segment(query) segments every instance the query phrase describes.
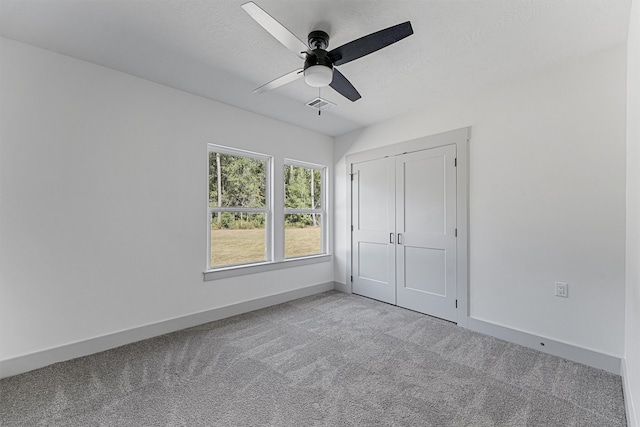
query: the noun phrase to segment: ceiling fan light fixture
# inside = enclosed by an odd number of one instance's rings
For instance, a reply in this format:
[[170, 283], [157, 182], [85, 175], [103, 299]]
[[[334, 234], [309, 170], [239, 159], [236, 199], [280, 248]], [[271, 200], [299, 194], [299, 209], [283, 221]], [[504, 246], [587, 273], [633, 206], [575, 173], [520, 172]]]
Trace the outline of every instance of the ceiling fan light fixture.
[[333, 76], [333, 68], [323, 65], [314, 65], [307, 67], [304, 71], [305, 81], [309, 86], [316, 87], [323, 87], [327, 86], [332, 82]]

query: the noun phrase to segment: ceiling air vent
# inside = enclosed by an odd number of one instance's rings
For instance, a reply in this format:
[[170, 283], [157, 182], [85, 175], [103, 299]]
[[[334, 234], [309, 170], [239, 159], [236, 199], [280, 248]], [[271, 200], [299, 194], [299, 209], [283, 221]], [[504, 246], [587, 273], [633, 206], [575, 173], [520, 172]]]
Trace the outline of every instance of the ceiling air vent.
[[322, 111], [326, 110], [336, 105], [336, 104], [333, 103], [327, 100], [318, 97], [308, 102], [306, 105], [317, 110]]

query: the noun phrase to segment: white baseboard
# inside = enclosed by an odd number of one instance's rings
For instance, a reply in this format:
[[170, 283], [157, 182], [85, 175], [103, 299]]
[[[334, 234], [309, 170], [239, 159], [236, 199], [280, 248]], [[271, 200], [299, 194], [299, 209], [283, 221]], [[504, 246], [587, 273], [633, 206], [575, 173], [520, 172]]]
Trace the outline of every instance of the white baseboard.
[[345, 293], [350, 294], [352, 293], [350, 284], [341, 283], [339, 282], [335, 282], [335, 290], [341, 292]]
[[8, 377], [44, 367], [54, 363], [60, 362], [96, 353], [138, 341], [177, 331], [183, 329], [241, 314], [334, 289], [336, 284], [332, 281], [246, 301], [227, 306], [175, 318], [81, 341], [60, 346], [0, 361], [0, 378]]
[[482, 333], [507, 341], [580, 363], [610, 372], [617, 375], [621, 375], [621, 358], [570, 344], [564, 342], [537, 336], [532, 334], [474, 318], [469, 317], [468, 320], [467, 328], [474, 331]]
[[626, 360], [624, 357], [621, 364], [621, 373], [622, 377], [624, 398], [625, 404], [627, 423], [627, 427], [640, 427], [640, 423], [638, 421], [635, 409], [634, 401], [630, 383], [629, 382]]

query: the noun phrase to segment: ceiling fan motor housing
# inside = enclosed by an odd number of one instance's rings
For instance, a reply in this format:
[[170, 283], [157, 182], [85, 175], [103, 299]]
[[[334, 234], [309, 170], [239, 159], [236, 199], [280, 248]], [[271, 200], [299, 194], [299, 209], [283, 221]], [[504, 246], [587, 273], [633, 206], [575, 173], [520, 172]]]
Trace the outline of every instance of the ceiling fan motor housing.
[[328, 46], [329, 37], [327, 33], [322, 31], [312, 31], [308, 36], [308, 44], [311, 50], [306, 53], [306, 58], [304, 66], [304, 73], [306, 83], [313, 87], [323, 87], [328, 85], [332, 82], [333, 74], [333, 64], [326, 50]]
[[328, 55], [327, 51], [320, 49], [315, 49], [307, 53], [307, 55], [304, 66], [305, 71], [309, 67], [318, 65], [327, 67], [331, 69], [333, 68], [332, 62]]

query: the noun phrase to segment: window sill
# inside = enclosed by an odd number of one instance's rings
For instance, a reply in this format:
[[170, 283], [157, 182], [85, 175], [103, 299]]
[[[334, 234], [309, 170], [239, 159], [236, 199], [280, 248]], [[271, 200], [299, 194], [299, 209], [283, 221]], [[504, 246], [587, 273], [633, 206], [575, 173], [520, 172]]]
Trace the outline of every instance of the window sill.
[[234, 277], [288, 268], [327, 262], [331, 260], [331, 255], [326, 254], [290, 259], [284, 261], [255, 264], [229, 267], [206, 271], [203, 273], [205, 282]]

